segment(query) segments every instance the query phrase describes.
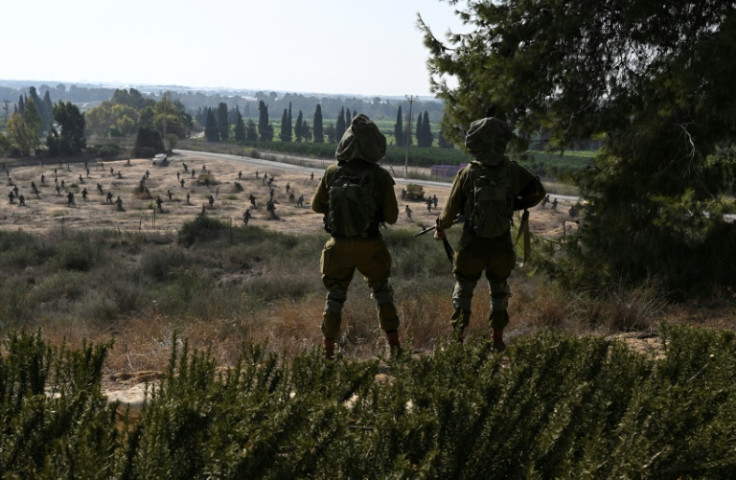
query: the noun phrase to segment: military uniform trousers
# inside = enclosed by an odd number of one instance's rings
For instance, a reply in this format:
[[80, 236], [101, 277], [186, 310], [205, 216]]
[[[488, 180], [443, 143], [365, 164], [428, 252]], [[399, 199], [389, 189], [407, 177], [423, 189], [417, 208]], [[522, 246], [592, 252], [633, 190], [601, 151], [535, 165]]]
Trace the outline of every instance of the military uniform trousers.
[[397, 312], [393, 300], [393, 292], [389, 282], [391, 266], [391, 256], [381, 236], [366, 238], [330, 238], [325, 245], [321, 257], [320, 266], [323, 283], [327, 289], [326, 301], [321, 328], [325, 338], [334, 338], [339, 334], [341, 319], [341, 312], [347, 296], [347, 290], [356, 270], [362, 274], [371, 291], [371, 296], [377, 304], [377, 312], [380, 328], [387, 332], [397, 330], [399, 323]]
[[508, 323], [509, 319], [507, 311], [508, 299], [511, 295], [507, 280], [515, 265], [516, 258], [510, 231], [496, 238], [484, 238], [466, 230], [461, 236], [459, 246], [454, 258], [453, 271], [456, 281], [455, 287], [453, 291], [453, 306], [458, 314], [453, 316], [453, 326], [456, 331], [462, 331], [468, 324], [473, 293], [476, 285], [484, 270], [489, 284], [491, 295], [492, 312], [489, 319], [492, 329], [503, 329]]

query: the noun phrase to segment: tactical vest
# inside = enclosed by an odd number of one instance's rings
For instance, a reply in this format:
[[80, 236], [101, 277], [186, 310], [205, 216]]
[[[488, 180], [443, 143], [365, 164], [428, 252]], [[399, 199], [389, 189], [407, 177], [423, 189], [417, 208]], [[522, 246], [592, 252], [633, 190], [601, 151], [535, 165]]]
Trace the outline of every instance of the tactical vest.
[[467, 201], [464, 212], [470, 212], [467, 223], [474, 233], [485, 238], [495, 238], [509, 231], [511, 225], [514, 208], [514, 198], [512, 186], [512, 169], [509, 161], [505, 160], [497, 166], [492, 167], [479, 164], [471, 164], [470, 189], [467, 196]]
[[375, 223], [376, 213], [378, 209], [373, 193], [373, 174], [372, 169], [360, 171], [355, 171], [343, 166], [335, 175], [330, 183], [328, 191], [329, 195], [329, 212], [327, 218], [327, 227], [333, 236], [344, 237], [366, 237], [371, 235], [370, 226]]

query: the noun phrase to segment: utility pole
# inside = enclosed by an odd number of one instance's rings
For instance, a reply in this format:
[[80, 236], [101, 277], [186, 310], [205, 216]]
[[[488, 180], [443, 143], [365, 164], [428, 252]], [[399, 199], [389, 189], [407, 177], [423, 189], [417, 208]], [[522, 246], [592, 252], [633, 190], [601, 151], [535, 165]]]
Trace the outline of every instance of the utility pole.
[[164, 102], [164, 106], [163, 104], [164, 109], [163, 128], [163, 138], [164, 146], [166, 147], [165, 143], [166, 141], [166, 100], [167, 92], [164, 92], [163, 100]]
[[406, 133], [405, 152], [404, 175], [404, 179], [408, 178], [407, 170], [408, 162], [408, 156], [409, 146], [411, 142], [411, 125], [412, 115], [413, 97], [411, 95], [407, 97], [409, 101], [409, 107], [407, 127]]

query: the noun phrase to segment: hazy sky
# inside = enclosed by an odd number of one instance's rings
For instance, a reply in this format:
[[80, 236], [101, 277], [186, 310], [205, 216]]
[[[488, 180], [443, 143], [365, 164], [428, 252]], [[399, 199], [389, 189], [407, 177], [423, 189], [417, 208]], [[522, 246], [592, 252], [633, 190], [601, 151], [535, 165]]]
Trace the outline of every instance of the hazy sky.
[[439, 0], [151, 0], [37, 0], [32, 2], [8, 1], [1, 4], [0, 43], [2, 50], [0, 79], [26, 80], [69, 83], [75, 82], [174, 85], [342, 94], [383, 95], [429, 95], [429, 76], [425, 64], [428, 54], [416, 25], [417, 11], [440, 39], [444, 39], [448, 29], [460, 32], [463, 28], [451, 6]]

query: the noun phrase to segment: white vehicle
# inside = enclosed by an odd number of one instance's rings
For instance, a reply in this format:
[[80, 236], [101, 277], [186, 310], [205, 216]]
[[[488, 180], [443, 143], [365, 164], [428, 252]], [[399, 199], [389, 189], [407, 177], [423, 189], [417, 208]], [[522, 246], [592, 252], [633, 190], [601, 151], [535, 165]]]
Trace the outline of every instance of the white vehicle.
[[160, 153], [155, 155], [152, 162], [154, 166], [167, 166], [169, 162], [168, 163], [167, 155], [163, 153]]

